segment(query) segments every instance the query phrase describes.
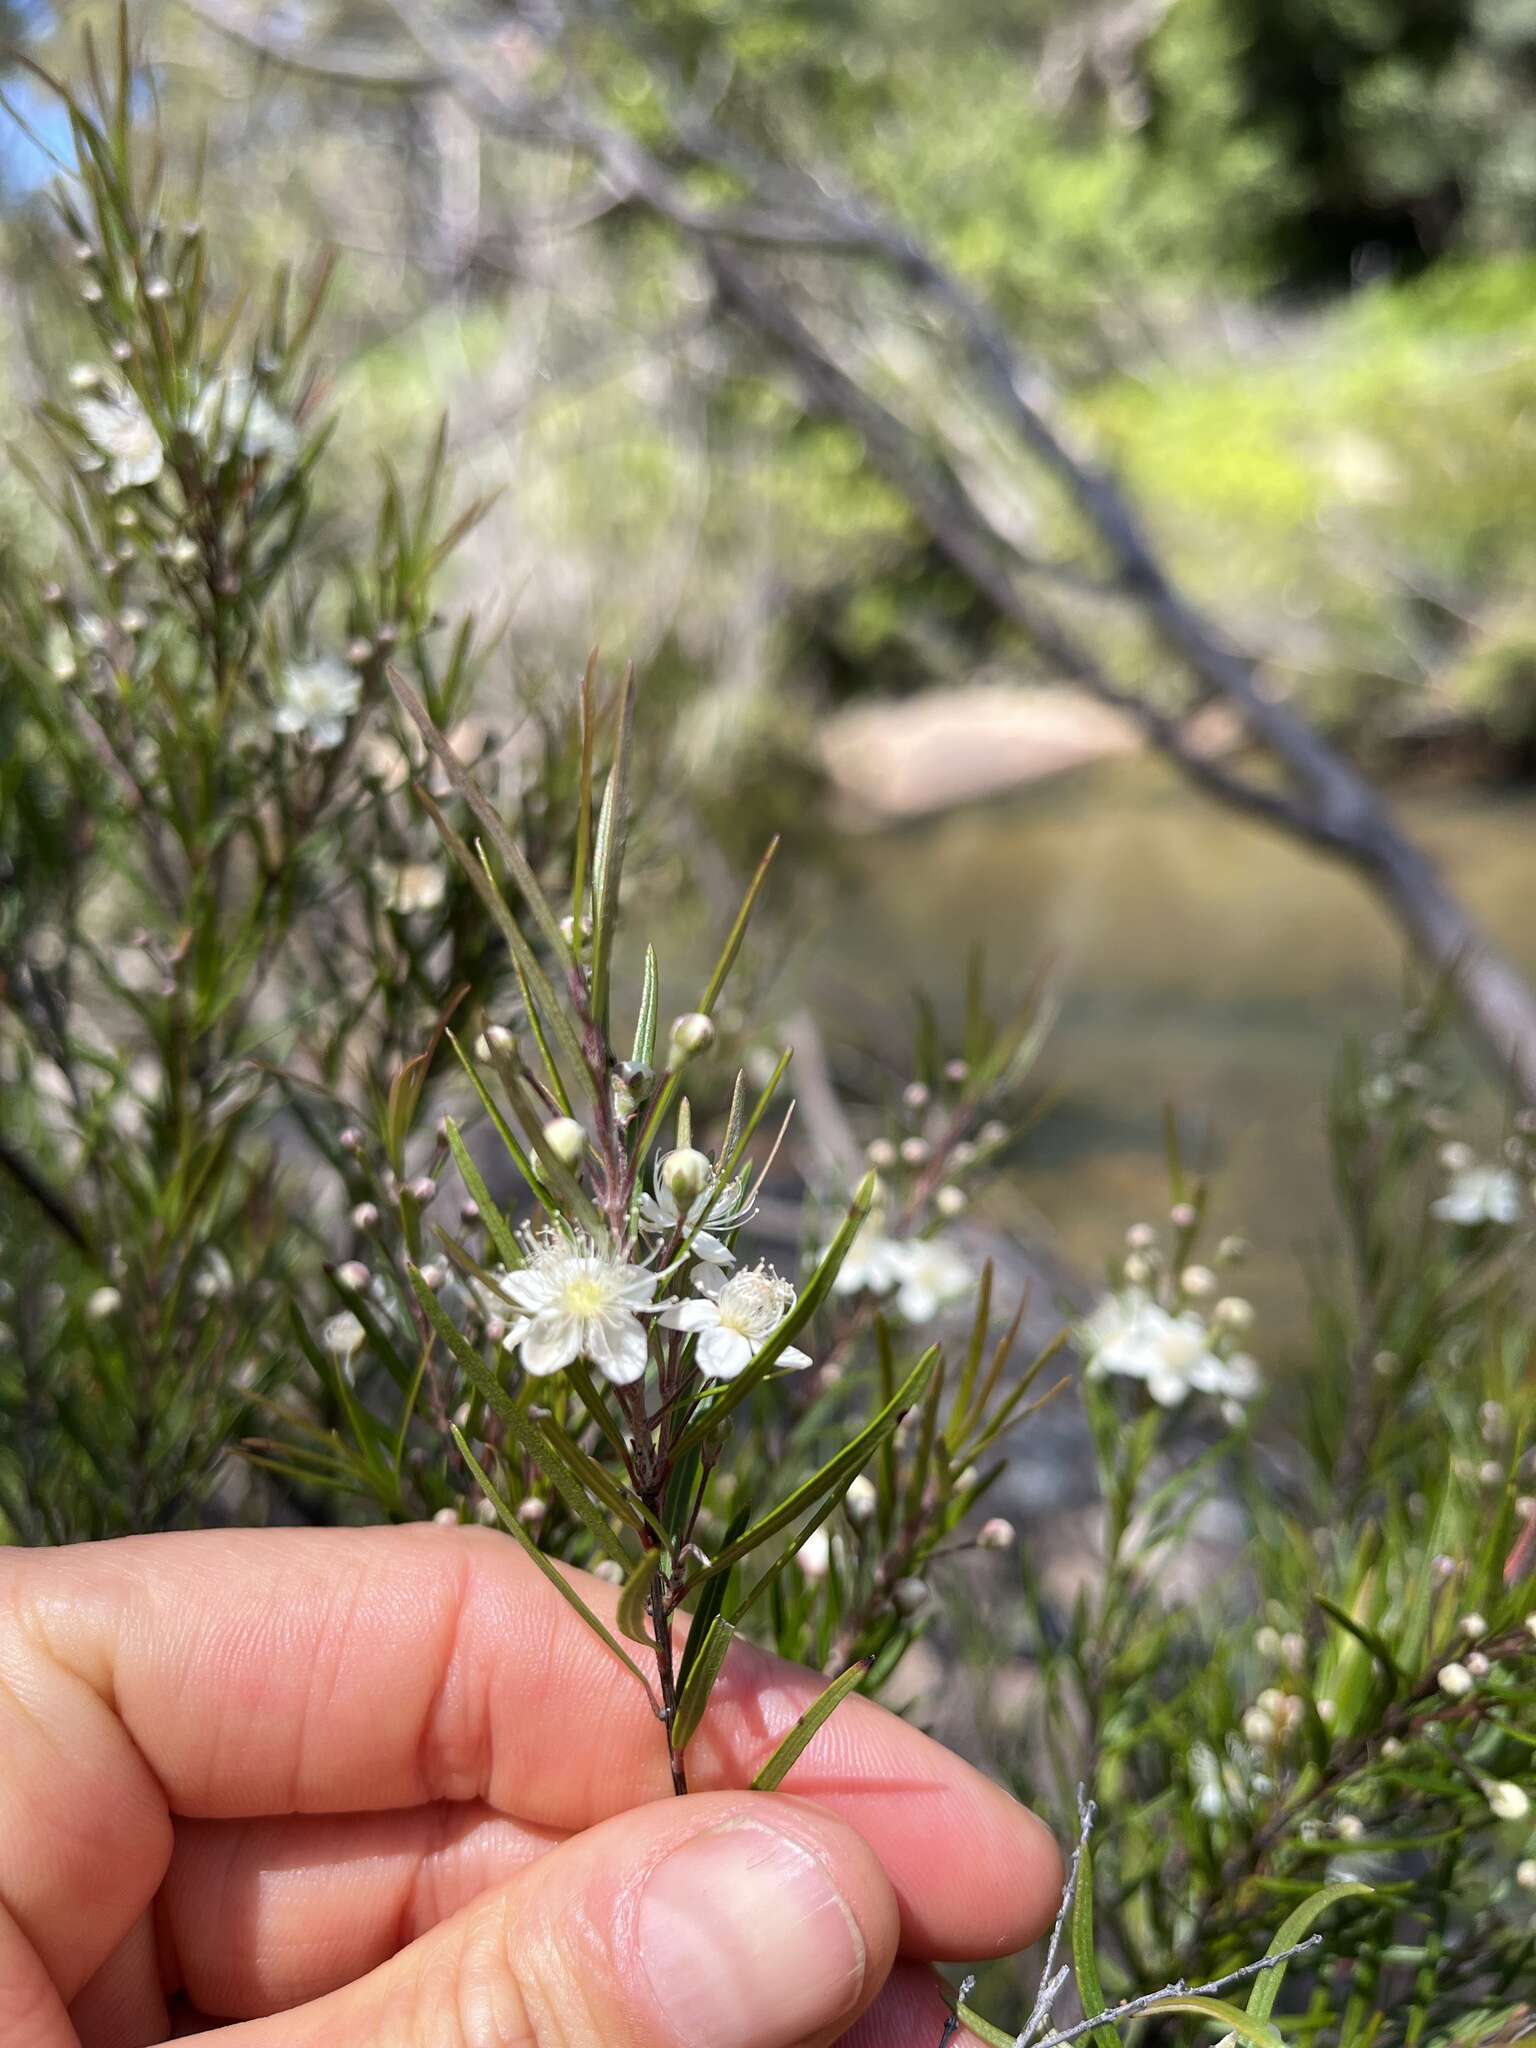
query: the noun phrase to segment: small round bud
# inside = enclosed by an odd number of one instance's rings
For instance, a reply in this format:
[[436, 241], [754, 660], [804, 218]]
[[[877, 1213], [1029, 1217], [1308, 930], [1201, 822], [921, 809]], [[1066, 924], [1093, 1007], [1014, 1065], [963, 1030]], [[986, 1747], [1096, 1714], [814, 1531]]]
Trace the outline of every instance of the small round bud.
[[1473, 1676], [1463, 1662], [1451, 1661], [1442, 1667], [1437, 1675], [1437, 1682], [1440, 1688], [1448, 1697], [1457, 1698], [1463, 1697], [1472, 1691], [1474, 1684]]
[[337, 1267], [335, 1276], [339, 1284], [353, 1292], [360, 1292], [368, 1287], [371, 1277], [369, 1268], [360, 1261], [353, 1260], [344, 1263]]
[[517, 1520], [525, 1527], [532, 1529], [540, 1527], [546, 1518], [548, 1510], [546, 1502], [537, 1496], [529, 1495], [521, 1502], [517, 1510]]
[[930, 1101], [930, 1089], [921, 1081], [913, 1081], [904, 1088], [902, 1098], [904, 1106], [910, 1111], [916, 1113], [925, 1109]]
[[614, 1560], [605, 1558], [599, 1561], [593, 1568], [593, 1576], [610, 1585], [622, 1586], [625, 1576], [623, 1567]]
[[1219, 1262], [1225, 1264], [1238, 1264], [1243, 1262], [1250, 1256], [1251, 1248], [1247, 1240], [1237, 1235], [1227, 1235], [1220, 1240], [1217, 1247], [1216, 1256]]
[[1013, 1524], [1004, 1517], [991, 1517], [983, 1524], [977, 1536], [977, 1547], [983, 1551], [1010, 1551], [1017, 1543], [1017, 1532]]
[[1488, 1634], [1488, 1622], [1482, 1614], [1474, 1611], [1461, 1616], [1457, 1624], [1462, 1634], [1474, 1639]]
[[376, 1228], [380, 1220], [380, 1213], [376, 1205], [370, 1201], [364, 1201], [357, 1204], [351, 1212], [351, 1222], [358, 1231], [368, 1232]]
[[382, 651], [389, 651], [397, 644], [399, 636], [398, 627], [392, 623], [386, 622], [378, 627], [375, 634], [375, 646]]
[[1455, 1576], [1460, 1568], [1457, 1561], [1449, 1555], [1442, 1553], [1433, 1558], [1430, 1569], [1432, 1581], [1438, 1586], [1442, 1586]]
[[829, 1534], [825, 1527], [818, 1527], [811, 1532], [795, 1552], [795, 1563], [802, 1574], [809, 1582], [818, 1583], [827, 1577], [831, 1561], [831, 1546]]
[[157, 275], [146, 279], [143, 288], [143, 296], [148, 302], [163, 303], [172, 297], [172, 287], [167, 279]]
[[1462, 1141], [1451, 1141], [1440, 1147], [1438, 1156], [1441, 1166], [1448, 1172], [1454, 1173], [1468, 1170], [1474, 1163], [1475, 1155], [1471, 1147]]
[[1130, 1253], [1125, 1260], [1122, 1268], [1124, 1280], [1127, 1284], [1134, 1287], [1144, 1286], [1151, 1277], [1152, 1267], [1147, 1258], [1139, 1253]]
[[1467, 1668], [1474, 1678], [1480, 1679], [1488, 1676], [1491, 1669], [1490, 1658], [1481, 1650], [1471, 1650], [1465, 1658]]
[[951, 1184], [940, 1187], [935, 1194], [935, 1206], [939, 1214], [946, 1219], [953, 1219], [963, 1213], [967, 1206], [967, 1197], [963, 1190]]
[[346, 658], [349, 664], [356, 667], [365, 666], [374, 656], [374, 645], [367, 639], [359, 638], [350, 642], [346, 651]]
[[1245, 1713], [1242, 1720], [1242, 1728], [1245, 1739], [1256, 1748], [1266, 1748], [1273, 1744], [1277, 1732], [1274, 1721], [1269, 1714], [1256, 1705]]
[[118, 339], [110, 345], [110, 353], [114, 361], [120, 364], [125, 364], [132, 358], [134, 351], [131, 342], [125, 339]]
[[543, 1127], [542, 1136], [551, 1153], [567, 1168], [574, 1170], [583, 1162], [586, 1148], [586, 1134], [581, 1124], [572, 1118], [562, 1116], [550, 1120]]
[[122, 1297], [118, 1288], [103, 1286], [93, 1291], [87, 1299], [85, 1306], [85, 1313], [88, 1320], [94, 1322], [104, 1321], [117, 1313], [122, 1305]]
[[436, 1511], [432, 1517], [433, 1524], [442, 1527], [455, 1527], [459, 1525], [460, 1517], [458, 1509], [452, 1506], [447, 1506]]
[[1269, 1624], [1264, 1624], [1255, 1633], [1255, 1649], [1260, 1656], [1270, 1661], [1279, 1661], [1281, 1654], [1281, 1639], [1279, 1631]]
[[680, 1060], [707, 1052], [716, 1042], [717, 1032], [713, 1020], [702, 1012], [688, 1012], [677, 1017], [671, 1026], [670, 1043], [674, 1056]]
[[591, 921], [585, 915], [579, 921], [571, 914], [566, 914], [559, 922], [559, 930], [567, 946], [575, 950], [579, 943], [584, 943], [591, 936]]
[[1357, 1841], [1362, 1839], [1365, 1831], [1363, 1822], [1359, 1816], [1346, 1814], [1339, 1817], [1335, 1824], [1335, 1830], [1338, 1837], [1345, 1841]]
[[494, 1344], [502, 1344], [508, 1336], [509, 1326], [502, 1318], [493, 1315], [487, 1318], [485, 1326], [485, 1334], [488, 1340]]
[[850, 1483], [844, 1497], [844, 1509], [850, 1522], [859, 1527], [866, 1526], [873, 1520], [878, 1508], [878, 1491], [873, 1482], [864, 1474], [857, 1474]]
[[896, 1146], [888, 1139], [882, 1137], [873, 1140], [866, 1146], [866, 1158], [869, 1165], [878, 1171], [887, 1171], [894, 1167], [898, 1156]]
[[1196, 1299], [1204, 1299], [1214, 1294], [1218, 1285], [1216, 1276], [1210, 1268], [1195, 1264], [1184, 1268], [1180, 1276], [1180, 1285], [1185, 1294]]
[[1536, 1858], [1525, 1858], [1517, 1865], [1514, 1875], [1516, 1885], [1522, 1889], [1536, 1892]]
[[1307, 1646], [1305, 1636], [1298, 1631], [1288, 1631], [1281, 1637], [1281, 1658], [1286, 1667], [1290, 1670], [1299, 1672], [1305, 1665], [1307, 1656]]
[[622, 1060], [616, 1063], [615, 1071], [618, 1079], [629, 1091], [636, 1100], [644, 1100], [651, 1092], [654, 1082], [654, 1069], [644, 1061]]
[[477, 1037], [475, 1044], [476, 1057], [483, 1063], [488, 1064], [515, 1057], [517, 1050], [517, 1042], [514, 1034], [504, 1026], [491, 1024]]
[[460, 1206], [459, 1213], [460, 1223], [468, 1227], [480, 1221], [481, 1213], [478, 1203], [472, 1200], [466, 1200]]
[[1477, 1474], [1480, 1484], [1486, 1488], [1496, 1488], [1502, 1485], [1505, 1477], [1504, 1467], [1496, 1460], [1489, 1459], [1480, 1465]]
[[956, 1085], [963, 1084], [969, 1077], [970, 1070], [968, 1061], [957, 1057], [947, 1062], [944, 1068], [945, 1079]]
[[474, 1518], [480, 1524], [489, 1526], [495, 1524], [499, 1518], [494, 1503], [487, 1498], [482, 1497], [475, 1505]]
[[914, 1618], [928, 1605], [931, 1595], [927, 1582], [918, 1577], [904, 1577], [896, 1582], [892, 1590], [892, 1601], [898, 1613], [905, 1618]]
[[1169, 1212], [1171, 1224], [1179, 1231], [1186, 1231], [1194, 1228], [1198, 1220], [1198, 1212], [1191, 1203], [1181, 1202], [1174, 1205]]
[[1222, 1327], [1235, 1331], [1247, 1331], [1254, 1324], [1255, 1314], [1252, 1303], [1242, 1297], [1228, 1296], [1217, 1301], [1212, 1311], [1212, 1319]]
[[919, 1167], [927, 1163], [931, 1157], [932, 1149], [928, 1141], [920, 1137], [909, 1137], [902, 1142], [900, 1148], [900, 1157], [903, 1163], [915, 1167]]
[[1001, 1120], [992, 1119], [982, 1125], [978, 1133], [978, 1139], [981, 1146], [990, 1149], [998, 1147], [1006, 1142], [1009, 1135], [1007, 1127]]
[[430, 1175], [422, 1175], [414, 1178], [406, 1184], [405, 1191], [419, 1205], [425, 1207], [435, 1199], [437, 1192], [437, 1183]]
[[714, 1177], [712, 1164], [706, 1155], [692, 1147], [681, 1147], [668, 1153], [660, 1166], [660, 1178], [663, 1186], [672, 1197], [679, 1211], [685, 1214], [710, 1185]]
[[950, 1159], [953, 1166], [957, 1171], [966, 1169], [974, 1162], [977, 1155], [977, 1145], [969, 1140], [961, 1140], [951, 1148]]
[[87, 279], [80, 287], [80, 297], [85, 304], [94, 306], [102, 302], [104, 295], [101, 285], [95, 279]]
[[440, 1262], [430, 1262], [420, 1268], [419, 1272], [422, 1283], [434, 1294], [442, 1288], [447, 1276], [445, 1267]]
[[1383, 1759], [1391, 1761], [1400, 1758], [1405, 1752], [1405, 1747], [1402, 1741], [1394, 1736], [1389, 1736], [1383, 1740], [1380, 1746], [1380, 1754]]
[[1126, 1243], [1130, 1249], [1144, 1251], [1152, 1249], [1157, 1244], [1157, 1232], [1154, 1226], [1146, 1222], [1135, 1222], [1126, 1230]]
[[1319, 1697], [1315, 1703], [1318, 1718], [1326, 1726], [1331, 1726], [1337, 1720], [1337, 1701], [1327, 1697]]
[[1496, 1819], [1508, 1822], [1523, 1822], [1529, 1816], [1531, 1803], [1529, 1796], [1520, 1785], [1509, 1781], [1497, 1781], [1489, 1784], [1486, 1789], [1487, 1804]]
[[340, 1148], [345, 1152], [353, 1156], [359, 1155], [364, 1149], [365, 1141], [363, 1133], [357, 1127], [349, 1126], [341, 1132], [338, 1141]]

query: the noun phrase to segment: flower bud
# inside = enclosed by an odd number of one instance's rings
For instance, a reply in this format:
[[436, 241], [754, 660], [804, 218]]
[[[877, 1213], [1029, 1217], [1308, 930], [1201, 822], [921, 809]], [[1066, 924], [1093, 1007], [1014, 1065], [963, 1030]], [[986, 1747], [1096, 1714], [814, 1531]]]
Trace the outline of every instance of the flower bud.
[[423, 1284], [431, 1292], [435, 1294], [441, 1289], [447, 1277], [445, 1268], [440, 1262], [430, 1262], [419, 1269], [419, 1275]]
[[448, 1506], [436, 1511], [432, 1517], [432, 1524], [443, 1527], [457, 1527], [461, 1519], [457, 1507]]
[[340, 1133], [338, 1142], [341, 1149], [351, 1155], [356, 1156], [362, 1152], [365, 1142], [363, 1134], [357, 1127], [349, 1126]]
[[1281, 1639], [1279, 1631], [1269, 1624], [1265, 1624], [1258, 1629], [1255, 1636], [1255, 1648], [1259, 1655], [1270, 1661], [1279, 1661], [1281, 1654]]
[[351, 1212], [351, 1220], [355, 1229], [365, 1232], [370, 1231], [377, 1227], [380, 1220], [380, 1213], [376, 1205], [370, 1201], [364, 1201], [356, 1205]]
[[1135, 1222], [1126, 1230], [1126, 1243], [1132, 1250], [1145, 1251], [1152, 1249], [1157, 1244], [1157, 1232], [1154, 1226], [1145, 1222]]
[[1457, 1698], [1463, 1697], [1472, 1691], [1474, 1684], [1473, 1676], [1464, 1664], [1452, 1660], [1441, 1668], [1437, 1676], [1437, 1682], [1440, 1688], [1448, 1697]]
[[1470, 1638], [1480, 1638], [1488, 1633], [1487, 1619], [1480, 1612], [1469, 1612], [1461, 1617], [1458, 1623], [1459, 1630]]
[[122, 1297], [118, 1289], [107, 1285], [93, 1291], [86, 1301], [85, 1313], [88, 1320], [94, 1322], [104, 1321], [117, 1313], [122, 1304]]
[[525, 1528], [536, 1529], [541, 1526], [547, 1515], [547, 1503], [536, 1495], [530, 1495], [521, 1502], [517, 1510], [517, 1519]]
[[586, 1148], [586, 1135], [582, 1125], [573, 1118], [561, 1116], [550, 1120], [543, 1126], [542, 1137], [552, 1154], [566, 1167], [574, 1171], [583, 1161]]
[[1536, 1858], [1525, 1858], [1517, 1865], [1514, 1875], [1516, 1885], [1525, 1890], [1536, 1891]]
[[1187, 1202], [1181, 1202], [1174, 1205], [1169, 1212], [1171, 1222], [1176, 1229], [1184, 1231], [1193, 1229], [1198, 1221], [1198, 1213], [1194, 1206]]
[[1360, 1817], [1352, 1814], [1346, 1814], [1339, 1817], [1335, 1824], [1335, 1830], [1338, 1837], [1345, 1841], [1359, 1841], [1363, 1836], [1365, 1831], [1363, 1822]]
[[931, 1156], [931, 1147], [926, 1139], [919, 1137], [911, 1137], [904, 1140], [900, 1147], [900, 1155], [902, 1162], [910, 1166], [919, 1167], [927, 1163]]
[[625, 1574], [622, 1566], [614, 1560], [606, 1558], [599, 1561], [593, 1568], [593, 1576], [610, 1585], [621, 1586], [624, 1582]]
[[944, 1069], [945, 1078], [952, 1083], [958, 1085], [963, 1084], [969, 1077], [970, 1069], [967, 1060], [956, 1058], [947, 1062]]
[[827, 1576], [831, 1558], [830, 1538], [825, 1527], [818, 1527], [811, 1532], [795, 1552], [795, 1562], [802, 1575], [813, 1583], [818, 1583]]
[[991, 1517], [983, 1525], [977, 1535], [977, 1548], [986, 1551], [1007, 1551], [1013, 1548], [1017, 1540], [1017, 1533], [1013, 1524], [1004, 1517]]
[[1473, 1650], [1466, 1655], [1465, 1662], [1468, 1670], [1474, 1678], [1480, 1679], [1486, 1677], [1491, 1669], [1490, 1659], [1483, 1651]]
[[983, 1124], [977, 1134], [980, 1145], [990, 1149], [995, 1148], [1005, 1143], [1009, 1135], [1007, 1127], [1001, 1120], [993, 1119]]
[[475, 1520], [482, 1525], [494, 1525], [498, 1519], [496, 1507], [490, 1499], [482, 1497], [476, 1504], [474, 1512]]
[[1252, 1327], [1255, 1317], [1252, 1303], [1242, 1297], [1228, 1296], [1217, 1301], [1212, 1311], [1213, 1321], [1225, 1328], [1235, 1331], [1246, 1331]]
[[517, 1042], [514, 1034], [504, 1026], [491, 1024], [475, 1039], [475, 1057], [484, 1065], [515, 1058], [517, 1053]]
[[930, 1100], [930, 1089], [921, 1081], [914, 1081], [906, 1086], [903, 1091], [902, 1100], [905, 1107], [914, 1113], [919, 1112], [926, 1108]]
[[1510, 1781], [1499, 1781], [1488, 1783], [1485, 1795], [1491, 1812], [1501, 1821], [1518, 1822], [1526, 1819], [1530, 1811], [1530, 1798], [1522, 1787]]
[[354, 1292], [360, 1292], [368, 1286], [371, 1277], [368, 1267], [360, 1261], [346, 1261], [336, 1269], [335, 1277], [342, 1286]]
[[663, 1186], [672, 1197], [679, 1211], [685, 1214], [709, 1186], [714, 1176], [712, 1164], [706, 1155], [692, 1147], [681, 1147], [668, 1153], [660, 1166], [660, 1178]]
[[935, 1196], [935, 1206], [939, 1214], [945, 1218], [952, 1219], [963, 1213], [967, 1205], [967, 1198], [963, 1190], [953, 1185], [946, 1185], [939, 1188]]
[[848, 1518], [855, 1526], [866, 1526], [873, 1520], [878, 1508], [878, 1491], [873, 1482], [864, 1474], [857, 1474], [851, 1482], [844, 1496], [844, 1508]]
[[407, 1183], [404, 1191], [419, 1205], [425, 1207], [434, 1200], [437, 1192], [437, 1184], [431, 1176], [421, 1174]]
[[898, 1157], [895, 1145], [887, 1138], [877, 1138], [869, 1143], [866, 1148], [866, 1158], [870, 1166], [878, 1171], [887, 1171], [895, 1166]]
[[706, 1052], [715, 1044], [717, 1035], [716, 1028], [711, 1018], [702, 1012], [690, 1012], [677, 1016], [672, 1025], [670, 1035], [672, 1064], [679, 1065], [685, 1060]]
[[583, 943], [591, 936], [591, 920], [584, 915], [579, 923], [573, 915], [568, 914], [559, 921], [559, 930], [566, 944], [574, 950], [579, 942]]
[[350, 1358], [361, 1349], [366, 1340], [366, 1331], [360, 1319], [349, 1311], [344, 1311], [327, 1319], [321, 1328], [320, 1335], [324, 1348], [337, 1358], [344, 1360]]
[[1186, 1294], [1196, 1299], [1206, 1298], [1213, 1294], [1218, 1284], [1214, 1273], [1206, 1266], [1195, 1264], [1184, 1268], [1180, 1276], [1180, 1285]]
[[928, 1605], [931, 1595], [927, 1582], [918, 1577], [906, 1577], [897, 1581], [892, 1590], [892, 1601], [898, 1613], [905, 1618], [913, 1618]]

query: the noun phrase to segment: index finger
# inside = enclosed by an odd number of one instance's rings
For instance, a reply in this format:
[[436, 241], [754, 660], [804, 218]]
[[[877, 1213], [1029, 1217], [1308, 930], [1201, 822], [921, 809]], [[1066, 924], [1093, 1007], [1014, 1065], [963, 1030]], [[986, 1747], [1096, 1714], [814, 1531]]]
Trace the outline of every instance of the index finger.
[[[0, 1632], [45, 1658], [56, 1675], [115, 1715], [128, 1744], [76, 1734], [38, 1773], [10, 1768], [0, 1792], [0, 1840], [21, 1841], [45, 1822], [55, 1840], [80, 1839], [98, 1872], [112, 1856], [131, 1865], [169, 1811], [202, 1818], [375, 1811], [471, 1798], [544, 1827], [576, 1830], [670, 1790], [663, 1736], [640, 1686], [513, 1543], [490, 1530], [426, 1528], [213, 1532], [131, 1539], [55, 1552], [10, 1553], [0, 1561]], [[795, 1769], [785, 1789], [821, 1803], [859, 1831], [885, 1866], [902, 1905], [904, 1942], [915, 1955], [1003, 1953], [1033, 1938], [1049, 1914], [1060, 1870], [1054, 1845], [1040, 1823], [977, 1772], [875, 1704], [855, 1697], [842, 1706]], [[744, 1647], [735, 1652], [689, 1755], [690, 1780], [703, 1790], [745, 1786], [824, 1681]], [[45, 1813], [16, 1814], [17, 1781], [36, 1780]], [[613, 1590], [583, 1578], [582, 1594], [605, 1615], [615, 1606]], [[102, 1838], [116, 1821], [135, 1838], [113, 1845]]]

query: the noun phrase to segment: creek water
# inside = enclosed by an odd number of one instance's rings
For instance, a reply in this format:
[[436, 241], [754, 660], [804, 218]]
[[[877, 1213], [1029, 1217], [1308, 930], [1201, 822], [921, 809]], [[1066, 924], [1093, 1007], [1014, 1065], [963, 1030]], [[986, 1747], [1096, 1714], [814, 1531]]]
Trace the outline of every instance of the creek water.
[[[823, 1017], [843, 1017], [888, 1050], [895, 1042], [904, 992], [919, 981], [957, 1013], [968, 948], [983, 940], [996, 984], [1021, 986], [1041, 960], [1053, 960], [1061, 1014], [1040, 1071], [1048, 1105], [1018, 1146], [994, 1205], [999, 1219], [1046, 1230], [1078, 1269], [1098, 1274], [1130, 1221], [1166, 1211], [1162, 1105], [1171, 1102], [1212, 1180], [1214, 1227], [1247, 1234], [1256, 1250], [1242, 1284], [1265, 1312], [1271, 1345], [1284, 1351], [1303, 1342], [1307, 1320], [1304, 1270], [1334, 1239], [1322, 1108], [1343, 1035], [1382, 1029], [1400, 1012], [1406, 983], [1403, 943], [1361, 884], [1343, 870], [1196, 795], [1156, 761], [1138, 756], [1099, 763], [1004, 799], [854, 841], [806, 933], [798, 974]], [[1496, 937], [1526, 969], [1536, 973], [1536, 797], [1463, 790], [1405, 795], [1397, 812]]]

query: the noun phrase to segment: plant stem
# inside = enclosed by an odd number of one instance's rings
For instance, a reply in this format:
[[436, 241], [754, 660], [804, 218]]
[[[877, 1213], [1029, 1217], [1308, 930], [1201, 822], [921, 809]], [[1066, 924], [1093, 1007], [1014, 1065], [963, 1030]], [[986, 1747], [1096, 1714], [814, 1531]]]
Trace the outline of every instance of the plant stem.
[[671, 1734], [677, 1706], [676, 1681], [673, 1654], [671, 1617], [668, 1608], [666, 1579], [659, 1569], [652, 1577], [649, 1598], [649, 1607], [655, 1636], [659, 1686], [662, 1700], [674, 1794], [683, 1797], [688, 1791], [684, 1758], [672, 1745]]

